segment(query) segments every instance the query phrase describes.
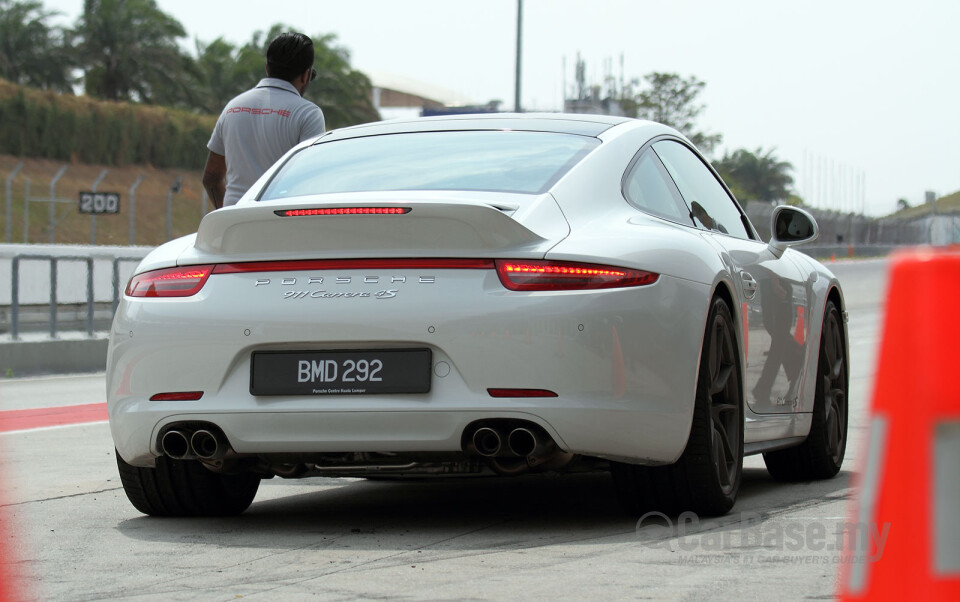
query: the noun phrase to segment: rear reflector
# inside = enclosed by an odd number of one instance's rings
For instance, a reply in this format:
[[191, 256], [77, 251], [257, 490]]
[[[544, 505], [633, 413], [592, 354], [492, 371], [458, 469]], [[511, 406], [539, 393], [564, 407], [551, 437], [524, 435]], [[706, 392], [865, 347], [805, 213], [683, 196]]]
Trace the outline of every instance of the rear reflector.
[[551, 261], [530, 261], [496, 260], [496, 269], [501, 282], [507, 289], [517, 291], [540, 291], [598, 289], [643, 286], [652, 284], [657, 281], [659, 274], [638, 270], [586, 263]]
[[315, 216], [350, 215], [394, 215], [405, 214], [411, 211], [411, 207], [343, 207], [341, 208], [318, 208], [287, 210], [278, 210], [274, 212], [277, 216], [286, 217]]
[[491, 397], [500, 398], [535, 398], [558, 397], [558, 394], [552, 391], [541, 389], [496, 388], [489, 388], [488, 391]]
[[193, 401], [198, 400], [202, 397], [203, 393], [202, 391], [194, 391], [190, 392], [169, 392], [156, 394], [150, 397], [150, 401]]
[[125, 294], [132, 297], [186, 297], [196, 294], [201, 289], [212, 272], [214, 265], [197, 265], [163, 269], [146, 272], [134, 276], [128, 283]]

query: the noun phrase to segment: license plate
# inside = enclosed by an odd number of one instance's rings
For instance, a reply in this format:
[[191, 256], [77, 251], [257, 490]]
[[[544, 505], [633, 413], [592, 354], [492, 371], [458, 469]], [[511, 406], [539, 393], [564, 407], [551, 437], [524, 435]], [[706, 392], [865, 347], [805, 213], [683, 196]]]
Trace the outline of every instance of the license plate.
[[284, 352], [265, 351], [252, 353], [250, 393], [254, 395], [348, 395], [414, 393], [430, 392], [432, 356], [430, 349], [389, 349], [385, 350], [356, 350]]

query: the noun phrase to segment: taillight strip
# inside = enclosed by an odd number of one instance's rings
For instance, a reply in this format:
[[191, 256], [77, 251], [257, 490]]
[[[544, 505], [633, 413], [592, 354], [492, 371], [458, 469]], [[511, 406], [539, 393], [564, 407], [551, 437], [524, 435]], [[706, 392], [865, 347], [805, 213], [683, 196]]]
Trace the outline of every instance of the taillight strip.
[[405, 259], [360, 259], [338, 260], [305, 260], [250, 262], [222, 264], [215, 265], [213, 274], [260, 272], [320, 270], [380, 269], [494, 269], [494, 261], [482, 259], [467, 259], [449, 258], [445, 259], [425, 258], [407, 258]]
[[328, 208], [316, 208], [298, 209], [278, 210], [274, 212], [277, 216], [286, 217], [321, 216], [350, 215], [402, 215], [410, 212], [412, 208], [408, 207], [350, 207]]
[[226, 274], [286, 271], [416, 269], [445, 270], [496, 270], [503, 287], [513, 291], [556, 291], [601, 289], [646, 286], [657, 282], [659, 274], [646, 271], [587, 263], [537, 260], [502, 260], [455, 258], [407, 258], [387, 259], [372, 259], [289, 260], [229, 263], [212, 265], [185, 266], [149, 271], [132, 277], [125, 292], [128, 297], [186, 297], [194, 295], [200, 291], [211, 274]]

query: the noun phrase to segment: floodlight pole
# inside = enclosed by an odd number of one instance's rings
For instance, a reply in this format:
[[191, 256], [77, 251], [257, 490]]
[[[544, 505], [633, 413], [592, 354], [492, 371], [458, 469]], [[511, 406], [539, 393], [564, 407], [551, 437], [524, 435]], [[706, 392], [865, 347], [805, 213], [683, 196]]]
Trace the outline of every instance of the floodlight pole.
[[523, 0], [517, 0], [517, 25], [516, 48], [515, 88], [515, 112], [519, 113], [522, 112], [521, 101], [521, 70], [522, 48], [522, 26]]

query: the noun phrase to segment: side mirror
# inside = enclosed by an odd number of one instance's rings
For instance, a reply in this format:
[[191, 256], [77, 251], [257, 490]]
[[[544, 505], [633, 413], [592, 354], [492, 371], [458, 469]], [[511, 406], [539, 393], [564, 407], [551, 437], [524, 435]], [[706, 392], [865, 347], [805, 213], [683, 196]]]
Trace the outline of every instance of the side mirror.
[[769, 246], [780, 253], [788, 247], [811, 242], [817, 239], [819, 235], [819, 229], [815, 219], [807, 212], [797, 207], [782, 205], [774, 208], [771, 220], [771, 238]]

